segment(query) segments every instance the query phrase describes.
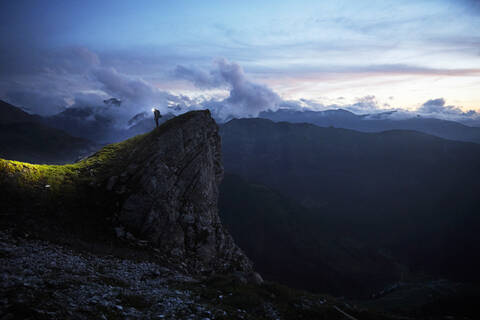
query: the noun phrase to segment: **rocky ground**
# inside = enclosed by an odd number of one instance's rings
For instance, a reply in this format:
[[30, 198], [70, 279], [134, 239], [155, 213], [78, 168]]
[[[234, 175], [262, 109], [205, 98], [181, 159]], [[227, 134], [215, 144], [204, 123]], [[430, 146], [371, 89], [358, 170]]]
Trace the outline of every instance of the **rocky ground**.
[[78, 251], [42, 240], [29, 239], [26, 235], [18, 236], [6, 229], [0, 232], [0, 319], [162, 319], [348, 319], [340, 310], [353, 314], [360, 319], [385, 319], [381, 317], [363, 313], [350, 306], [341, 304], [327, 297], [314, 296], [269, 283], [259, 285], [247, 284], [241, 276], [231, 278], [224, 276], [219, 276], [208, 279], [198, 280], [180, 272], [155, 263], [122, 259], [112, 256], [100, 256]]
[[[0, 309], [4, 319], [11, 319], [20, 317], [31, 318], [60, 319], [64, 318], [87, 319], [97, 318], [104, 319], [120, 318], [139, 319], [149, 318], [154, 319], [211, 319], [229, 316], [226, 311], [198, 301], [199, 297], [187, 289], [180, 290], [176, 288], [180, 284], [199, 283], [190, 277], [153, 263], [122, 260], [112, 257], [100, 257], [89, 254], [74, 252], [66, 248], [43, 241], [14, 238], [7, 232], [0, 232], [0, 266], [1, 274], [0, 297]], [[238, 316], [242, 318], [243, 310], [238, 310]]]

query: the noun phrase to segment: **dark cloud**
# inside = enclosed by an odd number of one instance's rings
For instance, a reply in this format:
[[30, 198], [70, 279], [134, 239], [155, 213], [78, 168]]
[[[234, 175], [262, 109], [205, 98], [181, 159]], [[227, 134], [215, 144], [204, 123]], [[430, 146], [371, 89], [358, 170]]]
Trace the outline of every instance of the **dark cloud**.
[[97, 54], [83, 47], [66, 47], [48, 50], [22, 50], [15, 58], [12, 50], [0, 51], [0, 98], [14, 104], [28, 109], [33, 113], [44, 115], [49, 115], [57, 113], [69, 107], [95, 107], [95, 110], [101, 111], [96, 107], [109, 108], [102, 101], [114, 98], [124, 102], [116, 112], [124, 118], [150, 108], [154, 105], [164, 112], [169, 104], [184, 106], [189, 103], [188, 98], [180, 96], [176, 96], [160, 90], [141, 78], [132, 76], [119, 72], [114, 67], [105, 67], [103, 62]]
[[3, 48], [0, 52], [0, 76], [5, 76], [46, 73], [71, 74], [83, 74], [93, 67], [100, 65], [100, 60], [97, 54], [84, 47], [78, 46], [65, 47], [47, 50], [39, 48], [29, 48], [7, 47]]
[[82, 92], [96, 90], [86, 77], [90, 70], [100, 65], [100, 60], [96, 54], [83, 47], [65, 47], [49, 50], [39, 50], [26, 49], [16, 52], [10, 48], [0, 52], [0, 98], [8, 101], [13, 104], [28, 108], [31, 112], [43, 115], [54, 114], [75, 103], [75, 99], [81, 99]]

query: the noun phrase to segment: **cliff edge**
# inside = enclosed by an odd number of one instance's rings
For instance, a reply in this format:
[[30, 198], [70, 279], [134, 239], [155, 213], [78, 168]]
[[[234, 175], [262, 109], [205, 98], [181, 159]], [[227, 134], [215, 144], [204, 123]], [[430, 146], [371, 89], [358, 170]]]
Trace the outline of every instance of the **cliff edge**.
[[107, 146], [92, 156], [74, 164], [61, 166], [45, 165], [36, 165], [0, 159], [0, 210], [3, 222], [29, 223], [33, 226], [46, 225], [45, 221], [52, 217], [60, 227], [47, 230], [64, 230], [83, 233], [108, 231], [119, 236], [129, 235], [145, 241], [168, 257], [181, 262], [195, 273], [252, 271], [251, 263], [238, 247], [222, 225], [218, 215], [218, 187], [223, 177], [223, 167], [221, 163], [221, 145], [217, 125], [208, 111], [192, 111], [170, 120], [148, 134], [138, 136], [120, 143]]

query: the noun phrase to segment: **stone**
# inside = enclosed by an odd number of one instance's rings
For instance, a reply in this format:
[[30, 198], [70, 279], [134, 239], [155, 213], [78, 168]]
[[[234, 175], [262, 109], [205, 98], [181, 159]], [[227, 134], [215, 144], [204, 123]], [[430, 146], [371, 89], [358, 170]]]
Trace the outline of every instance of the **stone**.
[[251, 283], [257, 285], [261, 285], [264, 281], [262, 277], [259, 273], [255, 272], [251, 272], [248, 279], [249, 283]]
[[[129, 182], [128, 191], [117, 215], [120, 223], [137, 238], [147, 240], [155, 246], [173, 257], [183, 259], [189, 270], [216, 271], [230, 272], [235, 270], [249, 272], [253, 269], [251, 262], [236, 245], [221, 223], [218, 213], [217, 203], [220, 183], [223, 177], [223, 167], [221, 161], [221, 143], [217, 125], [208, 111], [194, 111], [182, 115], [166, 123], [152, 133], [153, 137], [148, 146], [148, 156], [141, 157], [131, 156], [131, 161], [127, 167], [136, 169], [129, 171], [131, 176], [125, 177]], [[117, 180], [112, 177], [109, 183]]]

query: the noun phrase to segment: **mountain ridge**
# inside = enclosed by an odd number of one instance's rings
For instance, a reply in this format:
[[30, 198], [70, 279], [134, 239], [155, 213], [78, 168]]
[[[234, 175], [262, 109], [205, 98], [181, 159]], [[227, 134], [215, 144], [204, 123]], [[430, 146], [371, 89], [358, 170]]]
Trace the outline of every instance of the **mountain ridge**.
[[426, 133], [447, 139], [461, 141], [480, 143], [480, 128], [472, 126], [468, 126], [459, 122], [432, 118], [414, 117], [403, 119], [382, 118], [386, 113], [363, 115], [358, 115], [345, 109], [336, 109], [321, 111], [315, 111], [309, 110], [299, 111], [288, 109], [280, 109], [276, 111], [264, 111], [260, 113], [258, 117], [268, 119], [276, 122], [309, 123], [322, 127], [334, 127], [350, 129], [365, 132], [379, 132], [389, 130], [412, 130]]
[[0, 157], [14, 160], [37, 163], [61, 164], [71, 162], [90, 154], [99, 147], [98, 145], [88, 139], [72, 136], [66, 132], [46, 125], [43, 118], [39, 116], [30, 114], [24, 111], [19, 108], [0, 100]]

